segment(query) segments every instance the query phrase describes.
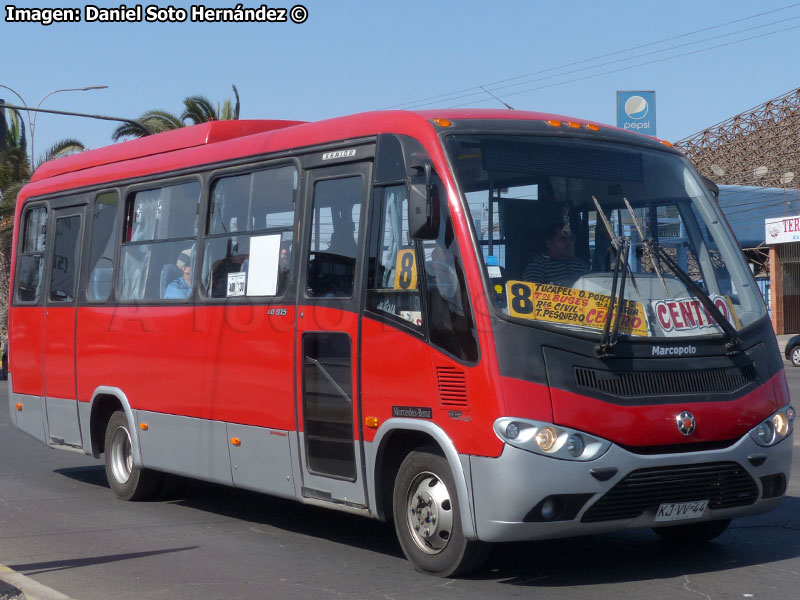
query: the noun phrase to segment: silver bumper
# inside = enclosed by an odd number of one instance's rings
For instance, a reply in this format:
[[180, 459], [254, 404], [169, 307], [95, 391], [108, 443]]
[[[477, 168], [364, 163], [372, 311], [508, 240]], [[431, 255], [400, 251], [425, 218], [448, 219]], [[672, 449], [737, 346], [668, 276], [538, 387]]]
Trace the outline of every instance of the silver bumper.
[[[782, 473], [788, 481], [791, 466], [793, 435], [770, 448], [760, 447], [746, 434], [734, 445], [725, 449], [691, 453], [648, 455], [637, 455], [613, 444], [604, 455], [594, 461], [582, 462], [553, 459], [506, 445], [499, 458], [470, 457], [471, 479], [477, 537], [486, 542], [518, 541], [566, 537], [629, 529], [730, 518], [766, 512], [777, 507], [783, 497], [762, 499], [761, 477]], [[709, 507], [703, 517], [697, 520], [668, 523], [655, 523], [655, 507], [635, 518], [600, 522], [581, 523], [584, 513], [618, 483], [634, 470], [655, 467], [698, 464], [729, 461], [737, 463], [753, 478], [758, 489], [758, 500], [746, 506], [713, 510]], [[573, 519], [547, 522], [525, 522], [526, 515], [545, 498], [555, 494], [592, 494]], [[589, 471], [612, 467], [619, 470], [609, 481], [598, 481]], [[760, 466], [752, 466], [748, 456], [765, 455], [766, 459]]]

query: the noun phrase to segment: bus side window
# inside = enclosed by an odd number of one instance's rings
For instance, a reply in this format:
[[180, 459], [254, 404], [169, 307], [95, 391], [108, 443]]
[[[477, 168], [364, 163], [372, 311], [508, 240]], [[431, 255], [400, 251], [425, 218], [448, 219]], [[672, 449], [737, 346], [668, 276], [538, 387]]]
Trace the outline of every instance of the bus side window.
[[45, 251], [47, 215], [47, 207], [40, 206], [28, 210], [24, 218], [24, 230], [21, 251], [15, 276], [16, 282], [16, 297], [18, 301], [35, 303], [39, 301], [41, 288]]
[[[221, 178], [214, 182], [211, 197], [204, 257], [202, 279], [207, 295], [212, 298], [252, 295], [282, 296], [287, 288], [292, 251], [295, 210], [295, 194], [298, 182], [296, 167], [289, 165]], [[251, 246], [260, 250], [251, 257]]]
[[439, 236], [434, 243], [424, 242], [425, 269], [430, 342], [460, 359], [471, 362], [477, 361], [479, 357], [477, 335], [473, 315], [471, 310], [465, 276], [451, 219], [447, 207], [442, 205]]
[[111, 294], [113, 280], [118, 208], [118, 200], [116, 192], [107, 192], [97, 196], [94, 202], [91, 238], [89, 253], [89, 276], [86, 293], [89, 302], [106, 302]]
[[419, 265], [415, 244], [408, 238], [407, 205], [407, 190], [404, 184], [383, 188], [380, 221], [373, 226], [381, 228], [372, 234], [379, 237], [371, 244], [370, 261], [370, 274], [367, 301], [368, 309], [400, 319], [421, 330], [423, 324], [422, 309], [422, 300], [419, 282]]
[[[128, 236], [123, 242], [121, 258], [120, 300], [159, 300], [164, 297], [161, 288], [162, 273], [167, 265], [177, 265], [177, 261], [183, 261], [182, 255], [190, 256], [189, 266], [193, 269], [194, 250], [197, 231], [200, 185], [197, 181], [136, 192], [128, 201], [126, 216]], [[180, 298], [188, 298], [191, 294], [191, 285], [188, 293]]]

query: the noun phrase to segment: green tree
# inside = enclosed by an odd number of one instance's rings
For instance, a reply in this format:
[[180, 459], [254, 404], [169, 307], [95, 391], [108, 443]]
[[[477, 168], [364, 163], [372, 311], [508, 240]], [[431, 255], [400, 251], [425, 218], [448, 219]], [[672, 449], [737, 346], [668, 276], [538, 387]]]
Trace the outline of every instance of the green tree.
[[207, 97], [199, 95], [189, 96], [183, 100], [184, 109], [180, 116], [170, 112], [161, 110], [150, 110], [146, 112], [137, 120], [144, 129], [136, 127], [132, 124], [124, 123], [116, 128], [112, 134], [112, 140], [117, 141], [127, 137], [143, 137], [148, 135], [181, 128], [188, 124], [193, 125], [204, 123], [209, 121], [238, 120], [240, 111], [240, 100], [237, 88], [234, 84], [232, 88], [235, 96], [235, 103], [228, 99], [221, 103], [217, 103], [216, 107]]

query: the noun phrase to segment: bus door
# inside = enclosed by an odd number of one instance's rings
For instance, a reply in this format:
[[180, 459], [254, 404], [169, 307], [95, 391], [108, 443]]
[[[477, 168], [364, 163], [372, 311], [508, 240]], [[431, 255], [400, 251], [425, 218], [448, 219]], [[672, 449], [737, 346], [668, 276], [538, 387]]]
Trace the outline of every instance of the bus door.
[[51, 224], [49, 271], [45, 302], [44, 347], [44, 380], [46, 415], [49, 434], [49, 444], [81, 446], [81, 436], [78, 416], [75, 357], [77, 283], [79, 275], [80, 252], [85, 206], [54, 209]]
[[303, 496], [358, 506], [366, 505], [360, 430], [359, 383], [359, 310], [362, 282], [363, 234], [371, 169], [371, 161], [307, 171], [306, 196], [311, 200], [305, 204], [311, 212], [305, 219], [303, 273], [298, 293], [297, 330], [297, 408]]

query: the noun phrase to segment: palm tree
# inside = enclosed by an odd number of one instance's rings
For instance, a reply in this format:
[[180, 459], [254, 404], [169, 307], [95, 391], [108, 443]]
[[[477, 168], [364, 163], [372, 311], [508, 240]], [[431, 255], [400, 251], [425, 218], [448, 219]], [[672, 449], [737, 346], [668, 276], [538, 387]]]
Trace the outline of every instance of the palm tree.
[[188, 124], [195, 125], [211, 121], [230, 120], [239, 120], [240, 100], [237, 88], [234, 84], [232, 88], [235, 96], [235, 105], [230, 99], [226, 99], [222, 104], [217, 103], [216, 109], [208, 98], [200, 95], [190, 96], [183, 100], [184, 110], [179, 117], [167, 111], [159, 110], [151, 110], [144, 113], [137, 121], [141, 124], [142, 128], [137, 128], [132, 124], [124, 123], [115, 129], [111, 136], [114, 142], [126, 137], [143, 137], [148, 135], [181, 128]]

